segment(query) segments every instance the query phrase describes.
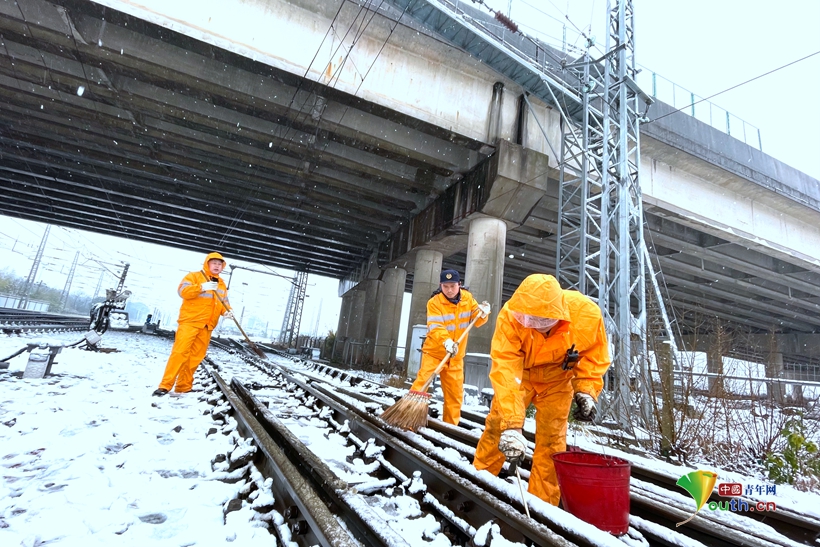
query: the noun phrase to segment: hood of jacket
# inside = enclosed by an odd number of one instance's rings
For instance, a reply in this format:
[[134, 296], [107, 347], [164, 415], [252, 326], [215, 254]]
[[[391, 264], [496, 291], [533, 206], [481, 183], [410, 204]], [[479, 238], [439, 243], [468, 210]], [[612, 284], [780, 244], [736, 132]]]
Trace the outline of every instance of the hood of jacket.
[[564, 301], [564, 292], [557, 281], [552, 275], [540, 274], [533, 274], [524, 279], [505, 306], [512, 312], [518, 312], [539, 317], [570, 321], [570, 315]]
[[210, 280], [211, 275], [208, 264], [210, 260], [215, 259], [221, 260], [226, 266], [226, 262], [224, 258], [220, 253], [216, 252], [212, 252], [207, 255], [204, 261], [203, 266], [203, 271], [207, 276]]

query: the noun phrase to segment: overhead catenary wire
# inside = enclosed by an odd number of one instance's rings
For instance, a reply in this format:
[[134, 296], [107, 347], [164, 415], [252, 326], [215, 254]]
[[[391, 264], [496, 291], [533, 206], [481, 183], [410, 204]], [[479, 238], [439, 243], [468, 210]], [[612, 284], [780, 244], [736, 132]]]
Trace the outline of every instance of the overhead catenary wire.
[[663, 115], [643, 123], [645, 124], [654, 122], [686, 109], [692, 108], [695, 105], [747, 84], [795, 64], [806, 60], [816, 55], [820, 54], [820, 50], [810, 54], [759, 75], [737, 84], [694, 102], [690, 103], [685, 106]]

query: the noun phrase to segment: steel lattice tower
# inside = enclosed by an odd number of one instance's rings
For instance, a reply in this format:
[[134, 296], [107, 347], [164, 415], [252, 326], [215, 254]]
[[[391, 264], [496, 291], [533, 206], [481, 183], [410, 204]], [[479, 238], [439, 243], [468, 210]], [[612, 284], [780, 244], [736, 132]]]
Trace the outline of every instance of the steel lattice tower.
[[298, 337], [306, 291], [308, 272], [298, 272], [291, 281], [292, 285], [280, 333], [280, 343], [290, 347], [295, 343], [298, 343]]
[[593, 61], [587, 52], [582, 61], [566, 68], [575, 76], [582, 99], [581, 124], [564, 123], [563, 132], [559, 206], [560, 216], [556, 266], [558, 277], [563, 286], [575, 288], [598, 301], [604, 316], [612, 354], [612, 367], [607, 378], [607, 406], [619, 423], [628, 426], [632, 399], [630, 388], [631, 379], [643, 386], [646, 373], [646, 312], [643, 216], [639, 175], [639, 104], [650, 102], [635, 83], [634, 14], [632, 0], [619, 0], [614, 7], [607, 6], [609, 24], [605, 56]]
[[21, 293], [21, 297], [18, 303], [17, 309], [26, 309], [29, 301], [29, 297], [32, 286], [34, 284], [42, 258], [50, 230], [50, 225], [47, 224], [28, 276]]
[[63, 291], [61, 295], [60, 304], [60, 310], [63, 312], [67, 304], [70, 290], [78, 261], [79, 257], [79, 251], [75, 251], [75, 256], [66, 281]]

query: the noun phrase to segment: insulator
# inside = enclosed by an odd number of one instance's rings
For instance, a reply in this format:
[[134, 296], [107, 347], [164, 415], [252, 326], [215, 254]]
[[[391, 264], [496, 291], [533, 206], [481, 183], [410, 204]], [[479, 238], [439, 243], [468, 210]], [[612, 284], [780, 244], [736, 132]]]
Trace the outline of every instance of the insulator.
[[508, 17], [499, 11], [496, 11], [494, 14], [495, 18], [504, 26], [516, 34], [519, 30], [519, 26], [515, 23]]

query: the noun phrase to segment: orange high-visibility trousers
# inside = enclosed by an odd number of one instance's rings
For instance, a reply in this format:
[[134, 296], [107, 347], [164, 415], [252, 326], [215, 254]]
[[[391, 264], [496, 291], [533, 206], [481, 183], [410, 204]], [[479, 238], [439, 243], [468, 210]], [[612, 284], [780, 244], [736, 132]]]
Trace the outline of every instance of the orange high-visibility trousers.
[[[566, 436], [568, 416], [573, 397], [571, 385], [565, 381], [562, 385], [535, 383], [524, 381], [521, 386], [525, 409], [531, 402], [536, 408], [535, 418], [536, 422], [535, 444], [528, 490], [532, 494], [547, 502], [557, 506], [560, 500], [560, 492], [554, 465], [551, 455], [566, 450]], [[500, 424], [502, 416], [493, 400], [485, 425], [485, 429], [477, 446], [473, 465], [479, 470], [487, 470], [496, 475], [500, 472], [506, 459], [498, 448], [501, 433]]]
[[211, 335], [211, 331], [204, 326], [183, 323], [178, 326], [175, 337], [175, 341], [164, 372], [159, 388], [170, 391], [176, 384], [175, 391], [181, 393], [191, 391], [193, 384], [193, 376], [198, 366], [205, 356], [207, 351]]
[[[463, 402], [463, 383], [464, 379], [463, 360], [450, 358], [439, 375], [444, 399], [442, 421], [458, 426], [460, 419], [460, 413]], [[438, 366], [441, 360], [424, 353], [423, 352], [420, 368], [416, 379], [410, 389], [419, 391]]]

